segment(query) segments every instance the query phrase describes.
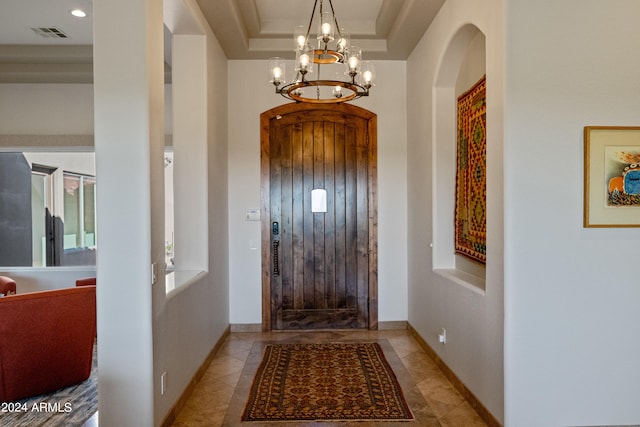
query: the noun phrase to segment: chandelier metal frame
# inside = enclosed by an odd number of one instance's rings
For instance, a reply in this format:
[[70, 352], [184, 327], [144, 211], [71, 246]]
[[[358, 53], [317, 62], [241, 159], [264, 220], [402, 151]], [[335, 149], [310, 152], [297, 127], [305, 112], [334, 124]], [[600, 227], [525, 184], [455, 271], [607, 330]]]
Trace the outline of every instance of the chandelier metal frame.
[[[369, 96], [370, 89], [373, 85], [373, 65], [367, 62], [367, 71], [361, 72], [362, 63], [360, 50], [350, 44], [339, 25], [335, 13], [332, 0], [328, 0], [331, 10], [329, 23], [323, 8], [325, 0], [315, 0], [310, 19], [305, 33], [294, 37], [296, 44], [296, 72], [294, 80], [290, 83], [286, 83], [284, 79], [284, 72], [285, 66], [282, 58], [271, 58], [270, 62], [271, 74], [271, 82], [275, 87], [275, 92], [286, 98], [297, 102], [318, 103], [322, 104], [347, 102], [365, 96]], [[321, 79], [321, 66], [328, 64], [343, 64], [346, 69], [344, 75], [349, 78], [344, 80], [330, 79]], [[318, 46], [314, 49], [309, 49], [309, 37], [318, 6], [319, 2], [320, 28], [317, 38]], [[318, 80], [308, 80], [306, 75], [312, 72], [313, 64], [317, 70]], [[331, 24], [338, 35], [335, 49], [329, 48], [329, 43], [334, 40]], [[304, 88], [316, 87], [315, 97], [305, 96]], [[322, 87], [333, 88], [331, 97], [321, 95]], [[359, 75], [365, 80], [361, 83], [355, 80]]]

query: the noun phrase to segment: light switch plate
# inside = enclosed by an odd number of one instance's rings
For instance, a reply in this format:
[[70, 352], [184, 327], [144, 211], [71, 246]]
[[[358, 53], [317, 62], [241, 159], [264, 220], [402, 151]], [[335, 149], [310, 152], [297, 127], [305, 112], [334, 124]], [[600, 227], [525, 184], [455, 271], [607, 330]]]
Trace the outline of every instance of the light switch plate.
[[259, 209], [250, 209], [246, 211], [245, 216], [245, 220], [248, 221], [260, 221], [261, 218]]

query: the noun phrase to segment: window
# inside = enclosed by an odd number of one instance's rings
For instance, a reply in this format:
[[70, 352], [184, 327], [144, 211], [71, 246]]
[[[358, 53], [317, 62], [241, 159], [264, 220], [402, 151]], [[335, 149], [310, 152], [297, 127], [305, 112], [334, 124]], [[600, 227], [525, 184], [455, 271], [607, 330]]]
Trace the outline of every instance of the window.
[[95, 177], [65, 172], [63, 176], [64, 182], [64, 228], [63, 249], [65, 252], [73, 250], [80, 251], [86, 248], [95, 248], [96, 244], [95, 183]]
[[97, 242], [96, 229], [96, 186], [94, 152], [1, 152], [0, 157], [0, 223], [7, 225], [0, 228], [0, 240], [4, 243], [0, 249], [0, 266], [13, 267], [77, 266], [94, 266]]

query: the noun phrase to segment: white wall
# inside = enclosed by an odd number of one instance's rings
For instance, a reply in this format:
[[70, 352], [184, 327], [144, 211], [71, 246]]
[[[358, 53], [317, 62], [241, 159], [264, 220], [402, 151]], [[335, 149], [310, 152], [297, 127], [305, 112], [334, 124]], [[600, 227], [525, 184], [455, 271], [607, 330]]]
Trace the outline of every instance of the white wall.
[[[89, 84], [11, 84], [5, 83], [0, 85], [0, 135], [93, 135], [94, 131], [93, 102], [93, 85]], [[165, 119], [165, 129], [171, 131], [171, 114], [166, 114]], [[171, 92], [166, 89], [166, 104], [171, 105]]]
[[[410, 323], [471, 391], [499, 421], [503, 418], [503, 361], [502, 184], [502, 54], [501, 1], [447, 0], [429, 29], [407, 62], [408, 106], [408, 194], [409, 314]], [[433, 269], [453, 269], [452, 235], [456, 132], [455, 109], [456, 96], [455, 83], [465, 58], [470, 56], [466, 48], [481, 39], [480, 32], [484, 33], [486, 54], [487, 101], [487, 254], [485, 290]], [[440, 344], [437, 339], [442, 327], [446, 329], [448, 343]], [[473, 81], [479, 77], [474, 70]]]
[[[226, 57], [210, 31], [202, 26], [202, 20], [194, 1], [166, 0], [165, 19], [169, 21], [170, 28], [182, 34], [199, 34], [206, 38], [204, 57], [200, 64], [205, 68], [204, 127], [206, 172], [202, 175], [208, 196], [204, 214], [208, 222], [204, 238], [208, 244], [207, 273], [202, 274], [169, 295], [165, 294], [161, 276], [158, 284], [151, 288], [149, 261], [129, 261], [103, 275], [107, 279], [117, 276], [115, 280], [99, 280], [99, 287], [125, 288], [115, 294], [102, 292], [98, 296], [101, 352], [105, 357], [99, 380], [103, 391], [99, 397], [102, 409], [120, 405], [118, 410], [100, 411], [100, 425], [159, 425], [214, 346], [224, 333], [229, 323], [227, 209], [227, 70]], [[1, 84], [0, 89], [0, 145], [14, 147], [16, 143], [26, 143], [30, 147], [52, 143], [59, 146], [78, 145], [92, 149], [94, 128], [93, 85], [47, 85]], [[152, 227], [149, 218], [139, 212], [138, 201], [153, 199], [154, 208], [162, 205], [162, 179], [152, 179], [148, 194], [132, 202], [115, 181], [103, 183], [111, 198], [120, 193], [120, 198], [107, 209], [100, 209], [102, 222], [112, 232], [114, 212], [124, 206], [130, 222], [141, 230], [153, 230], [153, 240], [135, 242], [142, 247], [153, 247], [154, 259], [162, 263], [164, 233], [156, 218]], [[95, 268], [62, 267], [53, 269], [2, 269], [0, 273], [17, 278], [19, 293], [72, 286], [76, 278], [96, 275]], [[158, 113], [163, 104], [157, 99], [160, 92], [156, 86], [153, 92], [153, 100], [147, 107], [153, 109], [153, 140], [157, 143]], [[165, 129], [171, 129], [171, 86], [165, 86]], [[109, 152], [109, 144], [102, 144], [104, 156], [112, 159], [131, 149], [139, 150], [138, 142], [121, 151]], [[124, 323], [125, 328], [138, 332], [143, 328], [146, 332], [131, 340], [131, 333], [113, 334]], [[159, 377], [160, 372], [168, 372], [168, 386], [163, 396], [160, 392]], [[133, 374], [120, 376], [141, 359], [149, 362]], [[126, 363], [118, 364], [118, 356], [130, 353], [137, 355]], [[127, 143], [132, 133], [120, 125], [113, 128], [123, 132], [123, 140]], [[124, 319], [132, 317], [129, 308], [133, 302], [136, 321], [128, 323]], [[146, 179], [142, 160], [137, 167], [140, 179]], [[105, 255], [108, 259], [117, 259], [121, 249]], [[153, 161], [163, 162], [158, 150], [154, 149]], [[103, 162], [102, 167], [113, 173], [120, 171]], [[142, 249], [136, 256], [144, 258]], [[151, 340], [153, 354], [148, 353]], [[132, 277], [146, 276], [139, 280]]]
[[508, 7], [505, 119], [505, 294], [505, 419], [509, 426], [640, 424], [640, 284], [637, 273], [640, 233], [638, 228], [586, 229], [582, 227], [583, 203], [583, 127], [590, 125], [638, 126], [640, 107], [640, 27], [638, 23], [640, 4], [637, 0], [587, 0], [543, 1], [511, 0]]
[[[175, 60], [193, 58], [176, 67], [174, 79], [177, 91], [183, 88], [188, 95], [175, 96], [175, 117], [176, 161], [188, 162], [181, 169], [192, 169], [178, 178], [176, 187], [181, 189], [182, 211], [179, 216], [180, 228], [176, 228], [176, 233], [182, 232], [191, 235], [196, 251], [204, 238], [205, 249], [194, 257], [182, 260], [177, 266], [200, 267], [202, 252], [205, 257], [205, 271], [166, 296], [162, 291], [155, 294], [154, 360], [155, 396], [155, 414], [156, 426], [163, 419], [184, 390], [229, 325], [228, 244], [227, 193], [227, 62], [224, 53], [209, 29], [203, 25], [203, 20], [194, 1], [187, 1], [182, 9], [182, 2], [175, 1], [176, 9], [165, 19], [169, 27], [179, 39], [174, 45]], [[195, 142], [200, 158], [180, 157], [178, 151], [181, 147], [191, 151]], [[162, 372], [167, 372], [167, 389], [164, 395], [160, 394], [159, 379]], [[182, 18], [171, 24], [177, 15], [186, 15], [189, 19]], [[201, 161], [206, 164], [206, 170], [200, 170]], [[199, 141], [204, 138], [205, 147], [199, 146]], [[185, 250], [187, 258], [193, 247]], [[194, 186], [193, 179], [200, 180]]]
[[87, 84], [0, 84], [0, 133], [7, 135], [40, 134], [93, 134], [93, 85]]
[[[448, 0], [407, 64], [409, 81], [426, 80], [408, 95], [409, 238], [409, 320], [487, 408], [508, 426], [613, 425], [639, 424], [640, 361], [640, 288], [632, 268], [637, 258], [638, 229], [583, 229], [583, 127], [589, 125], [638, 125], [640, 82], [637, 71], [640, 67], [640, 30], [636, 23], [640, 5], [636, 0], [600, 1], [510, 1], [506, 10], [501, 1]], [[471, 22], [487, 36], [487, 94], [489, 234], [486, 293], [471, 292], [431, 272], [431, 220], [416, 213], [432, 211], [439, 202], [431, 197], [432, 173], [423, 167], [433, 160], [434, 92], [429, 87], [455, 33]], [[502, 288], [504, 292], [504, 393], [501, 385], [502, 369]], [[440, 327], [447, 327], [448, 343], [442, 347], [435, 337]]]
[[[152, 266], [164, 264], [164, 201], [162, 192], [164, 177], [164, 113], [162, 4], [138, 2], [129, 8], [132, 18], [123, 19], [121, 12], [126, 6], [123, 0], [95, 5], [93, 18], [94, 30], [94, 124], [97, 178], [101, 180], [97, 203], [97, 232], [100, 238], [97, 254], [98, 388], [100, 425], [129, 425], [150, 426], [154, 425], [154, 303], [152, 294], [164, 285], [164, 277], [152, 274]], [[114, 25], [119, 31], [111, 35]]]
[[[229, 61], [229, 233], [231, 237], [229, 246], [230, 266], [230, 324], [261, 324], [261, 279], [260, 222], [245, 222], [246, 209], [260, 209], [260, 134], [259, 117], [262, 112], [289, 101], [274, 93], [274, 88], [268, 81], [267, 61]], [[379, 258], [379, 321], [407, 320], [406, 224], [406, 86], [396, 83], [405, 81], [405, 62], [376, 61], [376, 84], [369, 98], [363, 98], [353, 103], [378, 114], [378, 236]]]

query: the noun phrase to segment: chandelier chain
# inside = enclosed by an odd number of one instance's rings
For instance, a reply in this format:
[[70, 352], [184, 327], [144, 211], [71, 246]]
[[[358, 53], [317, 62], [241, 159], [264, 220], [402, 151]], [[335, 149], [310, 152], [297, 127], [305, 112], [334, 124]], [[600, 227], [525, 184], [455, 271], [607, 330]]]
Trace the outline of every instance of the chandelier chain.
[[342, 38], [341, 30], [337, 20], [332, 2], [332, 0], [329, 0], [329, 2], [336, 29], [336, 32], [337, 30], [339, 36]]
[[[311, 16], [309, 22], [307, 30], [305, 37], [305, 43], [307, 43], [308, 42], [311, 28], [315, 14], [316, 9], [318, 0], [315, 0]], [[322, 8], [322, 1], [321, 3], [321, 10]]]

